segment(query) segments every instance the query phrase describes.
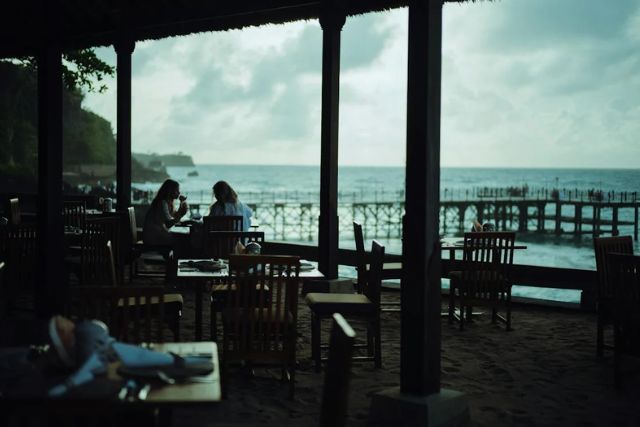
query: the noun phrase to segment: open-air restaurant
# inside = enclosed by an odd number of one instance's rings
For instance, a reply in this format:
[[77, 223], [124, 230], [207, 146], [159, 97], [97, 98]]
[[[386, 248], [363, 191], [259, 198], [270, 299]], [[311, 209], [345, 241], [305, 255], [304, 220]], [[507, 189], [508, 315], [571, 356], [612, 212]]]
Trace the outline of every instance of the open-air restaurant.
[[[640, 426], [640, 257], [637, 253], [639, 199], [635, 191], [605, 191], [560, 186], [558, 177], [552, 189], [507, 185], [472, 189], [468, 180], [452, 191], [441, 184], [451, 177], [440, 161], [448, 111], [442, 87], [447, 75], [444, 9], [474, 3], [457, 0], [357, 0], [204, 2], [27, 0], [0, 7], [0, 66], [38, 71], [33, 83], [37, 126], [30, 137], [38, 142], [33, 165], [35, 191], [23, 190], [8, 179], [0, 187], [0, 426], [114, 425], [241, 426], [272, 424], [288, 426], [502, 426], [521, 425]], [[208, 32], [242, 35], [245, 28], [305, 21], [317, 24], [322, 37], [318, 111], [319, 179], [308, 200], [298, 191], [281, 199], [249, 191], [249, 175], [210, 174], [196, 162], [187, 169], [143, 180], [144, 198], [135, 177], [144, 166], [132, 152], [136, 72], [132, 65], [138, 46], [147, 42]], [[342, 27], [361, 15], [406, 10], [406, 127], [401, 192], [394, 199], [338, 191]], [[66, 169], [68, 121], [72, 111], [68, 94], [88, 84], [82, 73], [99, 66], [92, 48], [114, 49], [117, 123], [108, 137], [114, 139], [114, 182], [101, 194], [68, 184], [86, 172]], [[0, 174], [28, 167], [13, 159], [4, 167], [10, 139], [0, 139]], [[0, 102], [0, 136], [18, 133], [8, 119], [12, 106]], [[574, 247], [591, 267], [562, 266], [560, 259]], [[539, 297], [550, 289], [572, 298], [552, 300]], [[472, 11], [496, 9], [500, 2], [481, 2]], [[206, 197], [196, 198], [195, 181], [202, 182]], [[12, 85], [0, 83], [1, 102]], [[303, 169], [292, 169], [306, 188]], [[474, 93], [472, 102], [494, 102]]]

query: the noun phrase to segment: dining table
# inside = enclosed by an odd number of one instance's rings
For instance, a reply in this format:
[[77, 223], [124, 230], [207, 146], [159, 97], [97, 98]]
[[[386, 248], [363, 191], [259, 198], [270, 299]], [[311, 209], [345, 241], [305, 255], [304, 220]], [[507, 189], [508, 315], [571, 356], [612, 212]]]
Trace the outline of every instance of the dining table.
[[[28, 417], [32, 415], [36, 421], [40, 416], [49, 423], [56, 424], [48, 418], [52, 415], [54, 420], [67, 420], [77, 414], [92, 417], [96, 421], [112, 414], [129, 411], [157, 413], [162, 425], [170, 425], [172, 410], [187, 407], [208, 407], [221, 401], [220, 367], [217, 344], [213, 342], [166, 342], [162, 343], [144, 343], [140, 345], [156, 351], [171, 353], [180, 357], [195, 356], [210, 359], [213, 370], [207, 374], [178, 378], [165, 377], [162, 382], [159, 375], [153, 377], [125, 375], [119, 370], [121, 363], [117, 360], [110, 362], [104, 374], [99, 374], [92, 380], [72, 388], [60, 397], [48, 397], [48, 391], [68, 377], [70, 371], [55, 369], [47, 362], [46, 350], [43, 346], [39, 354], [24, 356], [29, 352], [33, 353], [39, 347], [21, 348], [0, 348], [0, 374], [6, 381], [0, 384], [0, 410], [6, 417], [13, 413]], [[13, 363], [16, 367], [10, 372], [6, 371]]]
[[[207, 283], [214, 282], [220, 282], [229, 277], [228, 260], [199, 259], [178, 259], [177, 279], [180, 284], [194, 289], [195, 307], [195, 324], [194, 333], [196, 341], [202, 340], [202, 322], [203, 312], [202, 297]], [[314, 265], [313, 268], [306, 268], [300, 271], [298, 277], [301, 281], [306, 280], [322, 279], [325, 277]], [[214, 266], [217, 261], [219, 268], [206, 268], [198, 267], [198, 264], [207, 263], [212, 263]], [[301, 259], [301, 264], [308, 265], [310, 264]]]

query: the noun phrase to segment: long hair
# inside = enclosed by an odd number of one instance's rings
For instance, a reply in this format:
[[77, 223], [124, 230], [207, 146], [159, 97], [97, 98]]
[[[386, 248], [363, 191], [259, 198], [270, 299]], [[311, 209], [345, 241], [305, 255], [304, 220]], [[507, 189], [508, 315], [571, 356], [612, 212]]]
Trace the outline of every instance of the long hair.
[[224, 212], [224, 203], [231, 203], [235, 205], [238, 201], [238, 195], [229, 184], [225, 181], [219, 181], [214, 184], [213, 189], [214, 196], [216, 200], [210, 207], [210, 212], [213, 212], [214, 206], [219, 205]]
[[[168, 179], [163, 182], [151, 204], [151, 208], [160, 208], [162, 201], [171, 201], [172, 195], [179, 187], [179, 185], [177, 181], [170, 179]], [[168, 203], [170, 213], [174, 213], [173, 203]]]

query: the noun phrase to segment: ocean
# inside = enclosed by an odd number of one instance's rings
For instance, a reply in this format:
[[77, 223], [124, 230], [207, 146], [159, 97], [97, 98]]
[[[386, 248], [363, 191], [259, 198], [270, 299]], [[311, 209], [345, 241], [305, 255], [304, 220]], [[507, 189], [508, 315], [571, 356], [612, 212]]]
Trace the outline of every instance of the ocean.
[[[281, 200], [300, 200], [317, 203], [320, 183], [320, 166], [210, 165], [201, 164], [194, 167], [167, 167], [168, 174], [180, 183], [182, 193], [187, 195], [190, 203], [212, 203], [211, 187], [217, 180], [224, 180], [230, 183], [244, 203], [256, 203], [270, 198]], [[441, 195], [442, 199], [463, 197], [477, 188], [495, 188], [527, 186], [531, 189], [540, 188], [557, 188], [575, 191], [600, 190], [606, 194], [612, 191], [633, 193], [640, 190], [640, 170], [582, 169], [448, 168], [442, 168], [441, 173]], [[518, 241], [527, 244], [527, 250], [517, 251], [514, 262], [520, 264], [586, 269], [596, 269], [591, 236], [587, 234], [582, 236], [526, 233], [518, 235]], [[339, 168], [339, 185], [340, 199], [346, 203], [356, 200], [398, 201], [404, 199], [404, 167], [354, 167], [344, 166]], [[580, 295], [577, 291], [516, 286], [512, 294], [557, 301], [578, 302]], [[401, 239], [391, 238], [382, 241], [388, 253], [401, 253]], [[341, 233], [340, 247], [353, 248], [354, 242], [348, 231]], [[133, 183], [136, 188], [152, 191], [157, 190], [159, 183]], [[634, 220], [630, 209], [622, 209], [620, 213], [620, 220]], [[620, 234], [632, 234], [631, 226], [621, 226]], [[640, 251], [640, 245], [635, 241], [636, 251]], [[189, 176], [193, 171], [197, 171], [197, 176]]]

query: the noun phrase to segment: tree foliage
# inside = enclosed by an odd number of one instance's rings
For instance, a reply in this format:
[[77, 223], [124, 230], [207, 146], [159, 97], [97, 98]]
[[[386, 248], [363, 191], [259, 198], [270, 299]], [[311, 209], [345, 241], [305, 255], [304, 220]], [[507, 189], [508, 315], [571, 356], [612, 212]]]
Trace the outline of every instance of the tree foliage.
[[[10, 175], [35, 176], [37, 168], [38, 126], [36, 71], [32, 61], [27, 60], [22, 62], [10, 61], [0, 61], [0, 173]], [[75, 69], [65, 67], [66, 78], [63, 93], [63, 170], [72, 171], [79, 165], [94, 164], [115, 165], [116, 143], [110, 122], [94, 113], [82, 108], [83, 95], [81, 88], [88, 90], [105, 90], [95, 85], [95, 81], [100, 81], [108, 70], [101, 65], [90, 65], [96, 60], [95, 56], [81, 54], [74, 59]]]

